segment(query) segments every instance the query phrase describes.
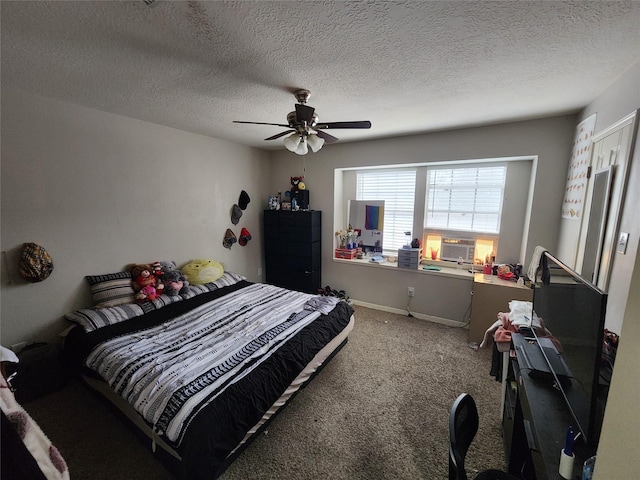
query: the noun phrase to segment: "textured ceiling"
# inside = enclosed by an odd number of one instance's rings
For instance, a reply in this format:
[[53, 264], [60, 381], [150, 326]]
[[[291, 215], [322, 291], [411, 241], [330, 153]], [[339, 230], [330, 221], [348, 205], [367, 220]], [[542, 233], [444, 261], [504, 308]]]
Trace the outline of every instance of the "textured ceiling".
[[371, 130], [330, 130], [343, 141], [376, 138], [577, 112], [610, 85], [623, 72], [640, 59], [640, 1], [591, 2], [389, 1], [157, 1], [150, 7], [140, 1], [1, 2], [1, 86], [21, 88], [48, 97], [248, 145], [266, 148], [282, 148], [282, 140], [262, 140], [281, 131], [282, 127], [233, 124], [233, 120], [284, 123], [296, 100], [290, 92], [303, 87], [312, 91], [310, 102], [323, 122], [371, 120]]

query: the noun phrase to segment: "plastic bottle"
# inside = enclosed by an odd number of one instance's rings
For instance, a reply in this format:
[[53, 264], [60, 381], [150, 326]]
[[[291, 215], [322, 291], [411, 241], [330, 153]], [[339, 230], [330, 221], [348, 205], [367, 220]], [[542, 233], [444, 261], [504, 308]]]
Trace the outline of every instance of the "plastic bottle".
[[596, 456], [592, 456], [584, 462], [582, 473], [582, 480], [591, 480], [593, 477], [593, 472], [596, 460]]
[[458, 257], [457, 264], [457, 269], [461, 269], [463, 265], [463, 261], [462, 257]]

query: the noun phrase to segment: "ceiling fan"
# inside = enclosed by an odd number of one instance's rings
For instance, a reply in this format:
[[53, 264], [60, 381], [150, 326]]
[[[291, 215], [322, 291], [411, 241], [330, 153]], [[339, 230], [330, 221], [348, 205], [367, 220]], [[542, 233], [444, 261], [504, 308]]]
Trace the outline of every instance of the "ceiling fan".
[[287, 124], [244, 121], [233, 121], [237, 123], [281, 126], [289, 129], [267, 138], [264, 140], [273, 140], [292, 133], [284, 139], [284, 144], [287, 149], [297, 154], [304, 155], [308, 153], [308, 147], [314, 152], [320, 151], [324, 143], [334, 143], [339, 139], [327, 133], [325, 129], [371, 129], [371, 121], [320, 122], [314, 108], [307, 105], [311, 92], [305, 89], [299, 89], [293, 93], [298, 102], [295, 106], [295, 111], [290, 112], [287, 116]]

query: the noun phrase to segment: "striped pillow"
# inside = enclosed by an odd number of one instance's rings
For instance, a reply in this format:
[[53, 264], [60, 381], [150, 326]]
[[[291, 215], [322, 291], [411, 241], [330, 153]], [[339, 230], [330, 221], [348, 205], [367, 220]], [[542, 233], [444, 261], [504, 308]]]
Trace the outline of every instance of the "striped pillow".
[[111, 325], [134, 318], [154, 310], [153, 305], [149, 302], [138, 304], [125, 304], [118, 306], [106, 308], [92, 309], [82, 309], [66, 314], [65, 318], [82, 326], [87, 333], [91, 332], [100, 328]]
[[132, 280], [130, 272], [118, 272], [110, 274], [87, 276], [85, 277], [90, 286], [91, 296], [95, 307], [110, 307], [127, 303], [135, 303], [135, 293], [132, 286]]
[[216, 281], [212, 282], [217, 288], [221, 288], [227, 286], [233, 285], [239, 282], [239, 281], [246, 280], [244, 276], [239, 274], [227, 271]]
[[170, 295], [162, 294], [155, 299], [151, 301], [155, 309], [159, 309], [165, 306], [178, 301], [182, 301], [184, 299], [179, 295]]
[[222, 276], [216, 281], [197, 285], [188, 285], [186, 291], [180, 294], [181, 297], [185, 299], [189, 299], [201, 294], [215, 290], [226, 286], [230, 286], [235, 284], [242, 280], [246, 280], [246, 277], [242, 276], [242, 275], [230, 272], [224, 272]]

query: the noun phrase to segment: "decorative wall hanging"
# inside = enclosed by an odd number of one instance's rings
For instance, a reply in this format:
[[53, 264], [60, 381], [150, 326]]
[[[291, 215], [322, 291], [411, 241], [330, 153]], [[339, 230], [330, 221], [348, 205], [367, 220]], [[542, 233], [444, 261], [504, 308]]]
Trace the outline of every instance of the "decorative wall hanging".
[[587, 177], [591, 159], [592, 140], [594, 133], [596, 118], [596, 114], [593, 114], [577, 125], [572, 150], [568, 171], [565, 192], [562, 205], [562, 218], [577, 220], [581, 218], [583, 213], [585, 196], [587, 188], [588, 179]]
[[53, 269], [53, 263], [50, 255], [43, 247], [35, 243], [25, 243], [20, 254], [19, 270], [22, 277], [30, 282], [36, 283], [44, 280], [49, 277]]

